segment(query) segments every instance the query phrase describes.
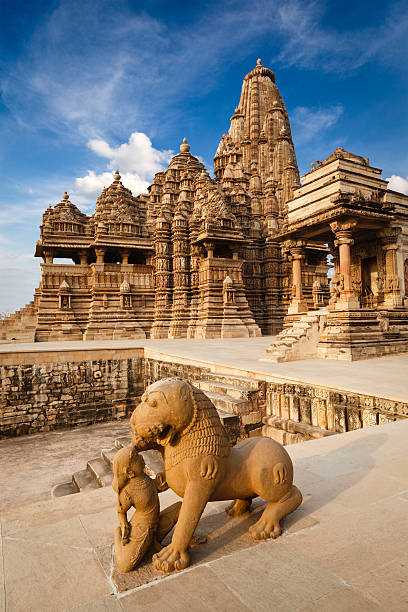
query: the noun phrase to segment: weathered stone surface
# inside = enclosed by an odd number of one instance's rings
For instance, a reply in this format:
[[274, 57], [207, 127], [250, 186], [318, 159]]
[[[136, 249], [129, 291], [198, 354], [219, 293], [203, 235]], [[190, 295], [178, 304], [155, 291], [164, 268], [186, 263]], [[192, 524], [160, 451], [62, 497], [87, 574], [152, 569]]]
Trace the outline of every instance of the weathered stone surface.
[[63, 363], [44, 363], [40, 365], [0, 366], [0, 436], [10, 436], [49, 430], [62, 427], [69, 427], [117, 419], [126, 416], [133, 408], [144, 387], [141, 375], [143, 362], [138, 358], [131, 359], [116, 359]]

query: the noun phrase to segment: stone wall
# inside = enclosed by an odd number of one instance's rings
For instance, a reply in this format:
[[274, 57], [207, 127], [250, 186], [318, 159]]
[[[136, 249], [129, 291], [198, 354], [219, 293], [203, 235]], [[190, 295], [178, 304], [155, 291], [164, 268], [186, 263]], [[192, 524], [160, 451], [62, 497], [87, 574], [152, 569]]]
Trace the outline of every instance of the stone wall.
[[219, 384], [229, 388], [239, 382], [246, 401], [236, 404], [225, 395], [225, 401], [221, 400], [221, 409], [234, 417], [229, 423], [229, 431], [234, 439], [261, 434], [271, 437], [284, 444], [289, 444], [388, 422], [408, 417], [408, 403], [383, 398], [337, 390], [311, 384], [284, 383], [252, 377], [239, 376], [239, 371], [216, 373], [213, 368], [185, 362], [176, 358], [169, 360], [144, 355], [142, 350], [112, 351], [102, 350], [44, 354], [38, 353], [19, 355], [20, 365], [13, 365], [10, 354], [0, 367], [0, 438], [85, 425], [128, 417], [147, 385], [162, 378], [177, 376], [187, 379], [206, 390], [202, 385], [203, 379], [215, 387]]
[[408, 417], [408, 403], [400, 402], [394, 400], [331, 389], [308, 384], [268, 383], [266, 402], [266, 415], [264, 422], [263, 435], [272, 437], [283, 444], [289, 444], [320, 437], [386, 423]]
[[89, 424], [122, 418], [130, 414], [143, 390], [142, 363], [140, 357], [124, 359], [105, 359], [75, 362], [31, 364], [13, 366], [5, 365], [0, 367], [0, 438]]

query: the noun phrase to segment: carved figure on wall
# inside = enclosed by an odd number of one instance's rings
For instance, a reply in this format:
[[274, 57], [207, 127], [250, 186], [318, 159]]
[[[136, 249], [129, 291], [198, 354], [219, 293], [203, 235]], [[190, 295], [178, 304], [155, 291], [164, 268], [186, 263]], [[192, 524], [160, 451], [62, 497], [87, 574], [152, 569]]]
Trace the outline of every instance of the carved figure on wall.
[[64, 309], [68, 309], [69, 307], [69, 298], [70, 297], [62, 295], [64, 296], [61, 296], [61, 308]]
[[338, 300], [340, 296], [340, 292], [343, 287], [344, 289], [344, 283], [343, 278], [341, 274], [334, 274], [331, 281], [330, 288], [330, 295], [329, 306], [334, 306]]
[[408, 258], [406, 258], [404, 264], [404, 276], [405, 292], [405, 296], [408, 297]]
[[[136, 568], [150, 547], [160, 551], [160, 543], [170, 531], [176, 522], [181, 508], [181, 502], [177, 502], [160, 513], [160, 509], [158, 493], [167, 489], [163, 474], [158, 474], [154, 481], [144, 472], [145, 462], [135, 447], [124, 447], [116, 453], [113, 462], [113, 469], [114, 477], [112, 486], [117, 495], [117, 513], [119, 525], [115, 530], [114, 548], [117, 569], [121, 573], [126, 573]], [[127, 513], [134, 506], [135, 512], [128, 522]]]
[[138, 449], [160, 449], [163, 455], [166, 481], [171, 489], [184, 499], [171, 543], [153, 557], [153, 565], [158, 570], [166, 572], [184, 569], [190, 562], [188, 547], [202, 513], [208, 501], [225, 500], [234, 500], [228, 510], [230, 515], [236, 516], [249, 511], [252, 499], [259, 495], [268, 502], [260, 519], [248, 531], [255, 541], [278, 537], [281, 533], [280, 520], [298, 507], [303, 499], [301, 493], [293, 484], [293, 467], [290, 457], [282, 446], [270, 438], [247, 438], [232, 448], [215, 406], [203, 392], [182, 379], [164, 379], [148, 387], [130, 420], [134, 435], [132, 442]]
[[389, 330], [389, 319], [384, 312], [379, 312], [377, 316], [377, 320], [379, 324], [379, 330], [383, 333], [387, 333]]

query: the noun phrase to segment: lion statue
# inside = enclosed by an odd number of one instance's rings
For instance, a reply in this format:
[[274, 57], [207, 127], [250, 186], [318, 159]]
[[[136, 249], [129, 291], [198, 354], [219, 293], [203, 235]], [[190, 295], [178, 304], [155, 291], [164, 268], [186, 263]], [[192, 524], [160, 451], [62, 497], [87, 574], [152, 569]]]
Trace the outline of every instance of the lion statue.
[[131, 417], [131, 426], [134, 432], [132, 443], [138, 450], [158, 449], [162, 452], [164, 463], [164, 474], [160, 477], [183, 500], [171, 543], [152, 557], [155, 569], [166, 572], [184, 569], [189, 565], [188, 547], [206, 504], [210, 501], [234, 500], [227, 511], [233, 517], [249, 511], [253, 497], [259, 496], [269, 502], [259, 520], [248, 531], [255, 541], [278, 537], [281, 533], [280, 520], [298, 507], [302, 501], [302, 494], [293, 484], [293, 467], [289, 455], [280, 444], [269, 438], [262, 437], [245, 439], [232, 448], [215, 406], [203, 392], [184, 380], [175, 377], [158, 381], [148, 387]]

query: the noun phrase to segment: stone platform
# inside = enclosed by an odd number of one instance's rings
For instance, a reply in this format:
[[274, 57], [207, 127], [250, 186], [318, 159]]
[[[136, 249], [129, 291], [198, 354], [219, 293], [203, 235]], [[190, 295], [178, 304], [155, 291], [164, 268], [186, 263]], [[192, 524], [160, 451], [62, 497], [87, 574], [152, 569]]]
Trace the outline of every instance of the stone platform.
[[[196, 612], [211, 610], [345, 611], [406, 610], [408, 606], [408, 450], [407, 446], [408, 420], [337, 435], [288, 447], [295, 469], [295, 481], [304, 495], [304, 503], [287, 521], [285, 534], [275, 541], [253, 544], [245, 532], [253, 516], [238, 522], [225, 520], [222, 504], [211, 504], [198, 529], [216, 528], [211, 541], [193, 550], [193, 565], [185, 571], [139, 586], [119, 583], [113, 572], [111, 550], [115, 521], [114, 492], [107, 488], [61, 498], [27, 503], [26, 488], [36, 469], [38, 474], [50, 472], [64, 461], [73, 442], [68, 436], [77, 435], [76, 449], [89, 448], [90, 441], [98, 446], [107, 432], [100, 426], [68, 432], [66, 441], [61, 433], [59, 454], [46, 453], [47, 441], [54, 433], [38, 434], [37, 444], [27, 445], [15, 467], [20, 479], [14, 481], [14, 497], [9, 496], [7, 480], [1, 484], [9, 500], [1, 512], [2, 546], [0, 577], [3, 586], [0, 609], [10, 612], [35, 611], [119, 612], [124, 611], [184, 610], [188, 607]], [[0, 442], [0, 453], [8, 450], [11, 443], [22, 446], [28, 437]], [[160, 497], [165, 504], [173, 502], [173, 493], [167, 492]], [[83, 447], [80, 442], [81, 434], [85, 436]]]
[[112, 341], [23, 343], [0, 345], [0, 365], [56, 363], [85, 360], [110, 358], [114, 359], [127, 358], [138, 356], [175, 363], [205, 366], [214, 372], [242, 376], [252, 376], [264, 380], [313, 384], [354, 393], [373, 395], [398, 401], [407, 401], [408, 395], [406, 376], [408, 369], [408, 354], [403, 354], [371, 359], [366, 361], [346, 362], [317, 359], [308, 359], [291, 362], [276, 363], [260, 360], [273, 340], [275, 336], [263, 336], [256, 338], [239, 338], [196, 340], [192, 341], [183, 339], [171, 340], [163, 339], [155, 340], [147, 339]]

